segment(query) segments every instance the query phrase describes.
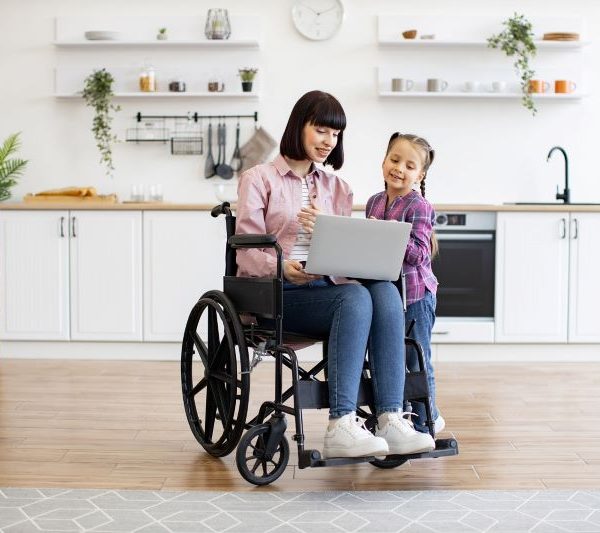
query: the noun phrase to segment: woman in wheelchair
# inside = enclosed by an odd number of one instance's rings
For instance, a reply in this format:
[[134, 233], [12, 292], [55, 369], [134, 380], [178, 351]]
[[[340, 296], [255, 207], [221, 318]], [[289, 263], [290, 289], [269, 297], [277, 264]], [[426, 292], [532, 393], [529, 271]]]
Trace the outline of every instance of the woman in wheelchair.
[[[305, 272], [303, 265], [318, 212], [350, 216], [352, 208], [352, 192], [348, 184], [334, 174], [323, 170], [320, 165], [340, 169], [344, 161], [343, 138], [346, 122], [344, 110], [336, 98], [326, 92], [312, 91], [302, 96], [293, 108], [280, 144], [280, 153], [271, 163], [258, 165], [244, 172], [240, 178], [238, 193], [236, 234], [270, 234], [275, 236], [283, 252], [283, 330], [301, 335], [328, 338], [328, 359], [327, 368], [330, 414], [329, 425], [325, 433], [323, 454], [324, 458], [415, 454], [434, 450], [435, 444], [430, 434], [416, 432], [408, 414], [402, 412], [405, 378], [404, 312], [399, 292], [392, 283], [379, 281], [359, 282], [343, 278], [314, 276]], [[278, 268], [274, 248], [239, 248], [237, 252], [238, 277], [272, 277]], [[367, 348], [369, 357], [377, 422], [375, 434], [367, 430], [356, 418], [358, 392]]]

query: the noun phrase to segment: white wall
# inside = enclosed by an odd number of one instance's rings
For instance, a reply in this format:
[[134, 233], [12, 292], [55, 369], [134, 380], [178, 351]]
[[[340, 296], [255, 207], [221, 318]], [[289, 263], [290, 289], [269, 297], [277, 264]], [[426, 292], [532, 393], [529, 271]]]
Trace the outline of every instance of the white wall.
[[[546, 152], [557, 143], [570, 152], [572, 201], [600, 201], [600, 177], [595, 165], [600, 100], [595, 89], [599, 83], [600, 49], [594, 39], [600, 32], [600, 3], [595, 0], [530, 0], [526, 1], [432, 0], [426, 3], [391, 0], [344, 0], [346, 17], [341, 31], [328, 42], [308, 42], [293, 29], [290, 14], [292, 0], [231, 0], [224, 2], [197, 0], [102, 0], [0, 0], [0, 140], [15, 131], [23, 131], [21, 155], [30, 160], [26, 174], [14, 191], [15, 197], [48, 188], [76, 185], [95, 185], [102, 191], [113, 190], [126, 200], [132, 183], [162, 183], [167, 201], [215, 202], [212, 184], [203, 178], [201, 157], [172, 157], [167, 147], [120, 144], [113, 149], [116, 173], [112, 184], [104, 176], [90, 128], [92, 112], [77, 100], [54, 99], [54, 67], [67, 60], [84, 61], [82, 54], [54, 48], [54, 17], [76, 15], [203, 15], [209, 7], [225, 7], [235, 14], [259, 14], [263, 20], [262, 48], [256, 55], [260, 68], [261, 100], [212, 104], [210, 100], [145, 102], [128, 100], [120, 102], [123, 108], [113, 126], [122, 135], [136, 112], [174, 114], [189, 111], [227, 113], [259, 112], [261, 124], [278, 140], [294, 101], [307, 90], [318, 88], [334, 93], [344, 105], [349, 121], [345, 142], [346, 163], [341, 174], [354, 186], [356, 203], [364, 203], [370, 195], [381, 188], [380, 164], [389, 134], [396, 130], [421, 134], [437, 149], [437, 159], [428, 176], [428, 196], [435, 202], [497, 203], [519, 200], [552, 200], [556, 183], [562, 184], [562, 161], [557, 157], [546, 164]], [[437, 16], [497, 16], [501, 21], [517, 11], [530, 16], [583, 16], [587, 25], [586, 37], [593, 42], [583, 50], [588, 97], [572, 103], [541, 102], [535, 119], [515, 100], [384, 100], [376, 95], [376, 66], [391, 53], [376, 46], [378, 13]], [[441, 51], [461, 69], [472, 53]], [[411, 69], [426, 68], [419, 64], [422, 51], [404, 55]], [[111, 64], [110, 52], [93, 52], [98, 60]], [[140, 52], [140, 65], [148, 53]], [[177, 62], [177, 53], [174, 49], [172, 61]]]

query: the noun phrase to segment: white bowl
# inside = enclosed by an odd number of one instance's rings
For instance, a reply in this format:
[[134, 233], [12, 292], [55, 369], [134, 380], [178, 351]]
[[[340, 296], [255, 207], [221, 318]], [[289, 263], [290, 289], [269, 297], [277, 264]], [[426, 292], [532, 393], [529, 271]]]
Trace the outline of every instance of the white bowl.
[[84, 34], [85, 39], [90, 40], [118, 40], [120, 35], [119, 32], [113, 31], [102, 31], [95, 30], [91, 31], [86, 31]]
[[232, 179], [230, 180], [221, 180], [213, 182], [214, 191], [215, 195], [219, 201], [224, 202], [237, 202], [237, 179]]

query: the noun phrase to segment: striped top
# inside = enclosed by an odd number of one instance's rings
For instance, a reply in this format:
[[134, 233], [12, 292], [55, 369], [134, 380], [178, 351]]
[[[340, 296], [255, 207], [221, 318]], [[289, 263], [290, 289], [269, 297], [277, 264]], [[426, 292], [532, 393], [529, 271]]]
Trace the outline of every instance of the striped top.
[[[311, 240], [311, 233], [304, 229], [303, 225], [300, 225], [296, 236], [296, 240], [288, 258], [289, 259], [300, 261], [306, 261]], [[308, 184], [305, 176], [302, 180], [302, 207], [311, 207], [311, 201], [310, 203]]]

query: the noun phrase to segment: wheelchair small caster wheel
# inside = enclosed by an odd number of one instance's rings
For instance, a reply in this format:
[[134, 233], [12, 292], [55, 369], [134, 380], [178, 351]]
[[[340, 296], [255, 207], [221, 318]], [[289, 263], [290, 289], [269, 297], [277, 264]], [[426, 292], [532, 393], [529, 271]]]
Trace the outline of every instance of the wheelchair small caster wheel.
[[402, 465], [407, 461], [407, 459], [395, 458], [390, 458], [386, 457], [385, 459], [381, 459], [377, 458], [369, 463], [378, 468], [385, 469], [392, 469]]
[[261, 424], [250, 429], [242, 436], [236, 451], [236, 463], [241, 476], [247, 481], [256, 485], [266, 485], [279, 478], [287, 466], [290, 453], [287, 438], [282, 435], [271, 454], [267, 454], [266, 447], [271, 429], [270, 424]]

